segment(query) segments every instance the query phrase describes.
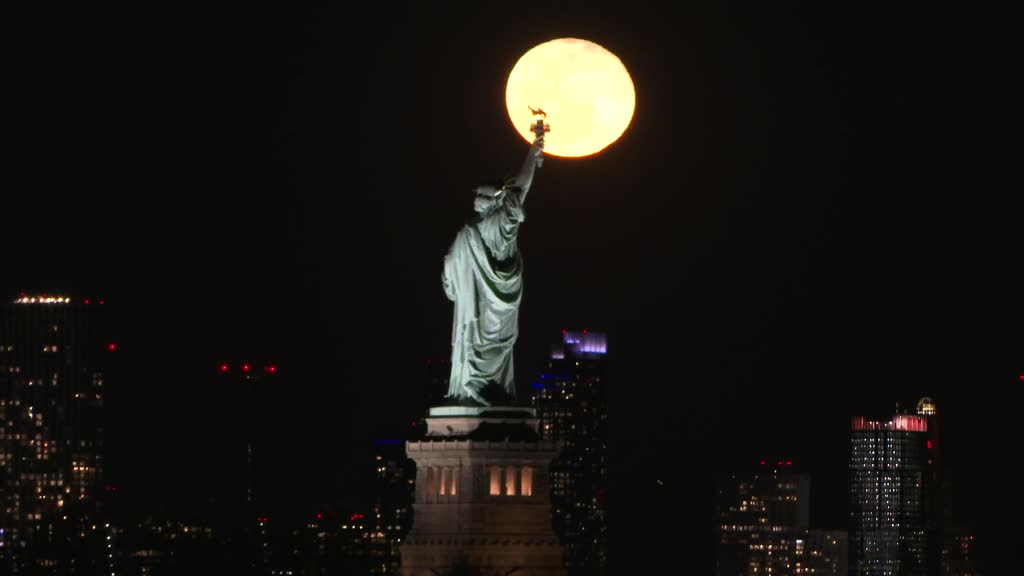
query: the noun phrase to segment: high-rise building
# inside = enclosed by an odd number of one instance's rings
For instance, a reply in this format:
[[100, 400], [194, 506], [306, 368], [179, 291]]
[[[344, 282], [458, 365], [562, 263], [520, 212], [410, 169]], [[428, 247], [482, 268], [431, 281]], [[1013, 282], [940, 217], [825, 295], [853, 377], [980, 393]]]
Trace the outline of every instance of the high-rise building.
[[226, 569], [238, 570], [242, 562], [251, 570], [260, 570], [276, 564], [270, 543], [275, 525], [280, 522], [280, 501], [281, 450], [279, 424], [280, 399], [278, 377], [279, 373], [277, 365], [241, 362], [233, 363], [225, 362], [219, 366], [219, 379], [216, 385], [216, 440], [215, 533], [224, 543]]
[[810, 476], [792, 473], [792, 461], [763, 461], [757, 473], [733, 474], [719, 480], [717, 490], [717, 575], [722, 576], [782, 576], [786, 575], [817, 576], [847, 576], [847, 535], [843, 531], [809, 530], [810, 490]]
[[851, 538], [851, 572], [856, 576], [894, 575], [925, 576], [933, 564], [929, 553], [930, 545], [928, 508], [931, 498], [929, 451], [935, 447], [929, 438], [927, 415], [896, 414], [889, 422], [871, 421], [859, 416], [852, 420], [850, 468]]
[[0, 306], [0, 572], [41, 574], [98, 573], [108, 567], [100, 550], [88, 551], [106, 541], [100, 516], [103, 491], [103, 412], [106, 375], [117, 346], [108, 336], [102, 320], [105, 302], [58, 295], [24, 295]]
[[717, 568], [719, 576], [744, 576], [762, 574], [795, 574], [797, 567], [797, 542], [809, 524], [809, 501], [810, 479], [807, 475], [792, 474], [792, 461], [781, 461], [777, 463], [764, 462], [759, 472], [747, 475], [733, 474], [719, 481], [717, 492], [718, 547]]
[[565, 561], [568, 574], [601, 574], [607, 571], [607, 525], [605, 501], [608, 482], [607, 417], [607, 335], [599, 332], [565, 330], [559, 343], [553, 347], [547, 369], [534, 384], [533, 405], [540, 420], [540, 432], [542, 440], [554, 442], [559, 454], [550, 466], [550, 477], [553, 525], [565, 549]]

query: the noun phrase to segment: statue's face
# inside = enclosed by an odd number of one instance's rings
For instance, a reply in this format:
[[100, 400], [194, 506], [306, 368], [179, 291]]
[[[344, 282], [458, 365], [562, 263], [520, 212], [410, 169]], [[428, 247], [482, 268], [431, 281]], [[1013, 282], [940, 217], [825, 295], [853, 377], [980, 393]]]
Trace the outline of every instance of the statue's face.
[[488, 185], [482, 185], [475, 188], [476, 195], [474, 202], [474, 211], [482, 214], [491, 208], [495, 202], [494, 197], [497, 190], [494, 186]]

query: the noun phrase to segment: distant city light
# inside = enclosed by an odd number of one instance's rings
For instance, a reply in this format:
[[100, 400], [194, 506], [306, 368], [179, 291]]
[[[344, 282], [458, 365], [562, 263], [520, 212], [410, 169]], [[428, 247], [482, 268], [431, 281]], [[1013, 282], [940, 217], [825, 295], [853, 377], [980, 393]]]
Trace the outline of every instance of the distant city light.
[[70, 297], [58, 296], [48, 296], [45, 294], [38, 296], [28, 296], [22, 293], [20, 297], [13, 302], [16, 304], [67, 304], [71, 302]]

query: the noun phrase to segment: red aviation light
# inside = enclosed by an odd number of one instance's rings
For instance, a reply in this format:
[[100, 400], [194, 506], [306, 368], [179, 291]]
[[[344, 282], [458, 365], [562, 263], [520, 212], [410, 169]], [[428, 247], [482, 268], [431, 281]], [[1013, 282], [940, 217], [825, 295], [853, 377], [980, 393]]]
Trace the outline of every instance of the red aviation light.
[[243, 372], [249, 372], [251, 368], [249, 364], [243, 364], [242, 367]]
[[929, 450], [933, 448], [933, 444], [931, 440], [927, 440], [926, 443], [926, 445]]
[[114, 343], [110, 343], [109, 345], [108, 343], [108, 351], [110, 351], [112, 352], [116, 350], [116, 346]]
[[90, 300], [88, 299], [84, 299], [84, 304], [88, 305], [90, 304]]
[[220, 368], [220, 372], [223, 373], [227, 373], [229, 370], [229, 365], [225, 363], [226, 364], [221, 364]]
[[793, 464], [793, 462], [791, 461], [787, 461], [786, 464], [786, 466], [792, 466]]
[[265, 368], [265, 371], [269, 373], [274, 374], [276, 373], [277, 369], [276, 365], [270, 365]]

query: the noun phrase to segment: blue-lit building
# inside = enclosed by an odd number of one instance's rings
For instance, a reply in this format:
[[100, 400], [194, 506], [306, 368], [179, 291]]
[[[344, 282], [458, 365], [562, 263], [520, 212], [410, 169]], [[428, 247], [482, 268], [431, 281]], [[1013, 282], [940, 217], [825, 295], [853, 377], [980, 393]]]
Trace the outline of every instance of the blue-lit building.
[[608, 482], [608, 466], [607, 363], [608, 339], [606, 333], [566, 330], [557, 344], [553, 346], [547, 369], [533, 384], [533, 405], [540, 420], [539, 427], [542, 440], [554, 442], [560, 454], [550, 466], [550, 478], [553, 525], [565, 549], [565, 563], [567, 574], [602, 574], [607, 572], [607, 526], [605, 501]]

